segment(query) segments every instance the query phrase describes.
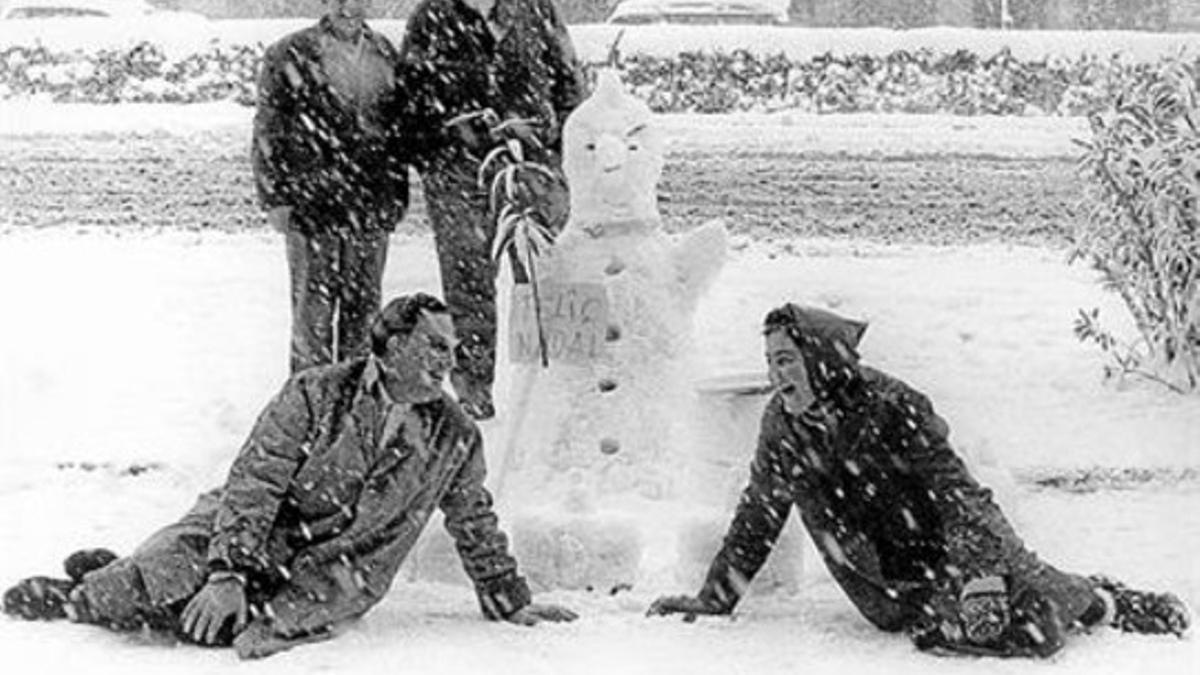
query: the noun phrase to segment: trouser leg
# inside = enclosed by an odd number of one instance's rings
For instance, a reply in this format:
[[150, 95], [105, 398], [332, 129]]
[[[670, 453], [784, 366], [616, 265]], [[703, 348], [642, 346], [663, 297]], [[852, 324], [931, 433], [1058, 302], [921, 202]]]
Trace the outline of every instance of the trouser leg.
[[382, 280], [387, 258], [389, 237], [387, 231], [348, 236], [342, 241], [340, 289], [337, 311], [337, 352], [334, 359], [338, 361], [366, 354], [369, 349], [369, 334], [371, 322], [381, 305]]
[[1029, 567], [1014, 575], [1010, 594], [1014, 597], [1019, 597], [1022, 593], [1033, 592], [1050, 599], [1058, 608], [1059, 617], [1064, 627], [1095, 624], [1104, 614], [1103, 600], [1095, 593], [1096, 583], [1083, 576], [1064, 572], [1038, 559]]
[[207, 577], [206, 561], [209, 537], [199, 532], [195, 524], [185, 520], [158, 531], [128, 557], [120, 558], [99, 569], [84, 575], [72, 597], [82, 599], [81, 620], [117, 629], [136, 629], [144, 626], [174, 632], [178, 630], [180, 613], [188, 600], [203, 587]]
[[912, 622], [914, 615], [910, 607], [896, 598], [888, 595], [885, 590], [856, 578], [839, 576], [835, 574], [835, 578], [848, 598], [864, 618], [881, 630], [889, 632], [898, 632], [909, 626]]
[[314, 366], [333, 362], [335, 345], [334, 306], [335, 298], [333, 291], [337, 282], [337, 260], [340, 253], [336, 237], [322, 233], [308, 234], [290, 230], [286, 235], [287, 256], [291, 279], [292, 324], [290, 368], [293, 373]]
[[489, 392], [494, 379], [497, 319], [495, 282], [496, 266], [491, 257], [492, 222], [489, 215], [486, 194], [470, 181], [460, 178], [432, 175], [425, 182], [427, 204], [438, 253], [444, 299], [449, 308], [460, 343], [459, 358], [451, 379], [470, 388], [481, 388]]

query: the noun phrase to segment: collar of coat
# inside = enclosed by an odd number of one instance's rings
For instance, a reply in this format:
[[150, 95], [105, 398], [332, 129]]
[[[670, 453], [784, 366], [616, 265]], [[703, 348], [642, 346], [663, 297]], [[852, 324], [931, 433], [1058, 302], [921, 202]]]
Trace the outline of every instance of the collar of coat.
[[[417, 402], [394, 397], [384, 384], [384, 365], [379, 357], [372, 354], [367, 357], [361, 379], [358, 397], [371, 399], [375, 411], [374, 426], [367, 425], [374, 433], [374, 446], [381, 448], [405, 448], [423, 457], [427, 457], [429, 450], [426, 439], [430, 433], [428, 402]], [[406, 453], [397, 451], [389, 460], [393, 460]], [[404, 441], [399, 445], [395, 444], [401, 437]]]
[[[288, 49], [303, 60], [318, 61], [320, 57], [320, 36], [325, 35], [333, 39], [339, 39], [334, 32], [331, 21], [326, 17], [322, 17], [317, 24], [301, 30], [284, 39]], [[387, 37], [372, 30], [369, 25], [364, 23], [361, 39], [381, 56], [390, 62], [395, 62], [396, 54], [393, 46]]]
[[[339, 41], [345, 41], [335, 32], [332, 20], [327, 16], [322, 16], [319, 20], [317, 26], [320, 33]], [[363, 43], [375, 44], [376, 36], [369, 26], [364, 21], [359, 39]]]
[[367, 358], [362, 377], [362, 386], [361, 393], [375, 398], [379, 403], [381, 408], [385, 410], [396, 408], [409, 409], [424, 402], [409, 400], [405, 397], [395, 398], [385, 385], [384, 380], [385, 366], [377, 355], [371, 354]]

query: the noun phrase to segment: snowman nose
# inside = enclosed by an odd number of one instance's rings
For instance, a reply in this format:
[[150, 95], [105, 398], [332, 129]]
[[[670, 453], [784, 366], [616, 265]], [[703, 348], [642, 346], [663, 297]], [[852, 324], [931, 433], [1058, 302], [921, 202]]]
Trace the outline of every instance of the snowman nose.
[[623, 166], [628, 152], [626, 145], [622, 140], [611, 134], [603, 134], [596, 140], [596, 151], [601, 169], [606, 173], [618, 170]]

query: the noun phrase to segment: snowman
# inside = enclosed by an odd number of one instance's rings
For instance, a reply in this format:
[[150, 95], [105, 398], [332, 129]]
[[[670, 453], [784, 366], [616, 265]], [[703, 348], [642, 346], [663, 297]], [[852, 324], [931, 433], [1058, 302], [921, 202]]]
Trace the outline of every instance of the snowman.
[[508, 353], [514, 368], [505, 446], [495, 467], [493, 486], [506, 518], [513, 518], [514, 545], [530, 580], [539, 586], [615, 588], [641, 580], [649, 567], [677, 568], [680, 542], [688, 539], [683, 522], [705, 502], [724, 509], [728, 503], [723, 474], [698, 460], [689, 438], [695, 399], [691, 332], [698, 301], [720, 272], [727, 254], [727, 232], [721, 223], [709, 223], [677, 237], [665, 233], [657, 204], [657, 186], [663, 169], [664, 139], [647, 105], [626, 93], [613, 70], [600, 70], [596, 90], [564, 123], [564, 170], [570, 189], [570, 219], [551, 249], [536, 260], [536, 290], [527, 286], [514, 288], [509, 314]]

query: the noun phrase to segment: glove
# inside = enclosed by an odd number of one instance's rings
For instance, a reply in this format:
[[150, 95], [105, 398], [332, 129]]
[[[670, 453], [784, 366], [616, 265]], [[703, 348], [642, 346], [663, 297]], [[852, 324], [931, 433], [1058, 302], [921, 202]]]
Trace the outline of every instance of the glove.
[[531, 603], [505, 618], [506, 622], [527, 626], [533, 626], [543, 621], [558, 623], [572, 622], [579, 617], [574, 611], [554, 604], [543, 604]]
[[974, 579], [966, 584], [959, 596], [954, 616], [935, 617], [910, 627], [909, 636], [918, 649], [946, 655], [961, 655], [1015, 657], [1049, 657], [1062, 648], [1065, 634], [1059, 609], [1053, 601], [1030, 589], [1012, 596], [1003, 577], [992, 576]]
[[724, 609], [711, 604], [698, 597], [688, 596], [664, 596], [655, 600], [647, 610], [646, 616], [664, 616], [672, 614], [683, 614], [683, 622], [695, 622], [697, 615], [719, 615], [728, 613]]
[[963, 588], [960, 598], [960, 614], [964, 637], [968, 641], [980, 645], [993, 643], [997, 641], [1005, 634], [1012, 622], [1011, 610], [1005, 580], [997, 575], [970, 580]]
[[235, 635], [242, 631], [248, 621], [248, 604], [246, 598], [243, 577], [232, 572], [217, 572], [210, 575], [208, 582], [187, 604], [181, 616], [182, 631], [200, 644], [216, 644], [220, 630], [233, 618], [232, 634]]

